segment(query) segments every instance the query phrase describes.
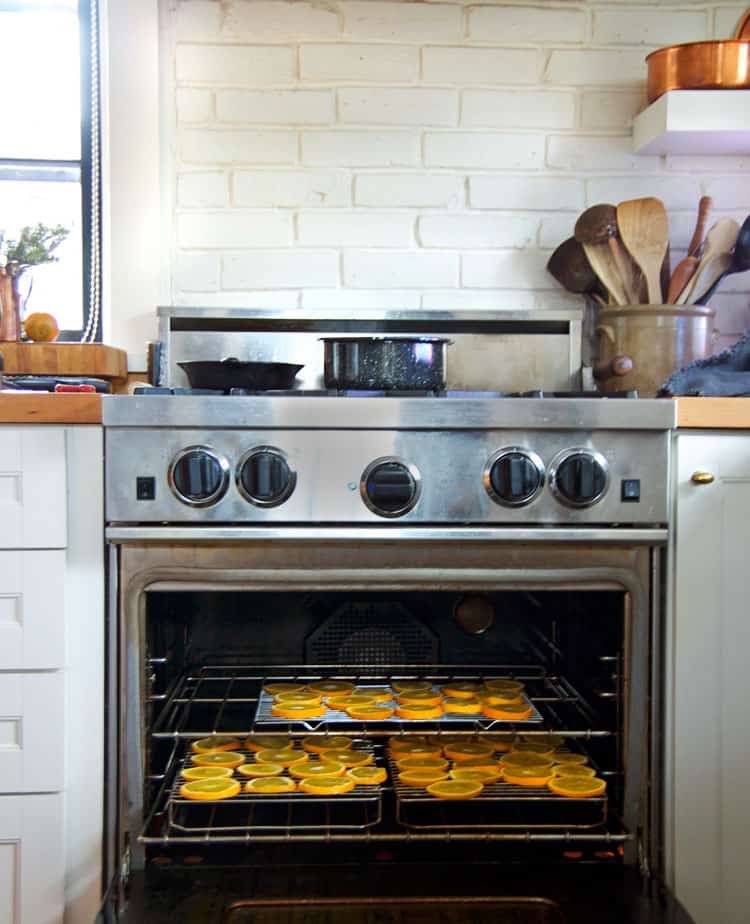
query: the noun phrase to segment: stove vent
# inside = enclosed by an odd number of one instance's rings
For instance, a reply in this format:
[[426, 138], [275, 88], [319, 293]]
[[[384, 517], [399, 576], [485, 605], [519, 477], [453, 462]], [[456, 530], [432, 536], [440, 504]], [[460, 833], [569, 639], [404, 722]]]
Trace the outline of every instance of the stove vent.
[[384, 601], [372, 602], [354, 601], [342, 605], [309, 636], [305, 644], [306, 662], [312, 664], [382, 665], [417, 664], [434, 664], [438, 662], [438, 642], [436, 636], [400, 603]]

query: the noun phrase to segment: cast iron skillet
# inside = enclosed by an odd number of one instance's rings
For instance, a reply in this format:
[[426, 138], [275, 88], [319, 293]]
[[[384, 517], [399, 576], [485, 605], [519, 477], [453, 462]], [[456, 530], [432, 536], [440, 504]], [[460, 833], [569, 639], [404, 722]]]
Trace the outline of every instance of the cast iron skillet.
[[273, 362], [244, 362], [232, 357], [218, 361], [190, 361], [176, 363], [185, 371], [191, 388], [197, 388], [227, 391], [233, 388], [240, 388], [254, 390], [291, 389], [298, 372], [302, 369], [303, 365]]

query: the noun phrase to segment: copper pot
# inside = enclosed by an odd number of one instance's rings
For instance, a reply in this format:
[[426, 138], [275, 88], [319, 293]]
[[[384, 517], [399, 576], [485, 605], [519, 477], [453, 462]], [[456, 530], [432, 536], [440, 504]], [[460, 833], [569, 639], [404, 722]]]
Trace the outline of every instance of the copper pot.
[[641, 397], [653, 397], [674, 371], [710, 353], [713, 343], [713, 324], [715, 313], [712, 309], [695, 306], [653, 305], [630, 305], [600, 311], [596, 331], [598, 335], [599, 363], [593, 370], [601, 389], [604, 393], [636, 389]]
[[748, 10], [740, 22], [733, 39], [689, 43], [661, 48], [647, 56], [648, 73], [647, 86], [648, 102], [652, 102], [668, 91], [678, 89], [741, 89], [750, 87], [750, 10]]

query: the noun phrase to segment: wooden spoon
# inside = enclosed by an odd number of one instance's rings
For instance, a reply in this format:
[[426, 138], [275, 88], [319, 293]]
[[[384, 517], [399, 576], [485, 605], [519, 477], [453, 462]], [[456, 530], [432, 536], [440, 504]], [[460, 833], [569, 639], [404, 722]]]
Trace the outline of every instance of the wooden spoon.
[[[706, 237], [702, 258], [692, 278], [677, 299], [676, 304], [687, 304], [691, 302], [693, 295], [698, 296], [705, 292], [716, 279], [716, 274], [707, 270], [713, 262], [717, 267], [716, 259], [722, 254], [730, 256], [736, 242], [739, 232], [739, 226], [737, 222], [728, 218], [722, 218], [717, 221], [710, 230]], [[725, 270], [731, 261], [723, 261]], [[707, 281], [710, 275], [710, 282]]]
[[694, 275], [699, 263], [698, 257], [693, 256], [687, 256], [676, 266], [669, 283], [666, 301], [666, 304], [678, 304], [677, 300]]
[[699, 201], [698, 211], [695, 228], [690, 242], [688, 246], [688, 255], [694, 257], [698, 257], [702, 245], [704, 241], [705, 231], [709, 216], [713, 206], [713, 201], [711, 197], [707, 196], [703, 196]]
[[554, 278], [567, 290], [574, 293], [585, 294], [597, 289], [599, 281], [592, 268], [581, 245], [573, 238], [569, 238], [559, 245], [550, 257], [547, 264], [547, 269]]
[[[747, 217], [740, 229], [731, 258], [730, 264], [722, 274], [715, 279], [713, 283], [694, 300], [693, 304], [700, 306], [707, 305], [723, 278], [727, 275], [744, 272], [750, 269], [750, 216]], [[696, 285], [695, 293], [699, 291]]]
[[649, 303], [654, 304], [662, 303], [660, 272], [665, 256], [669, 238], [668, 218], [663, 203], [657, 198], [644, 198], [621, 202], [617, 208], [617, 222], [621, 238], [628, 251], [645, 276], [647, 284]]
[[574, 233], [575, 239], [581, 244], [592, 267], [617, 304], [632, 304], [637, 301], [635, 279], [635, 269], [622, 249], [617, 238], [617, 223], [615, 206], [607, 204], [599, 204], [584, 211], [576, 222]]

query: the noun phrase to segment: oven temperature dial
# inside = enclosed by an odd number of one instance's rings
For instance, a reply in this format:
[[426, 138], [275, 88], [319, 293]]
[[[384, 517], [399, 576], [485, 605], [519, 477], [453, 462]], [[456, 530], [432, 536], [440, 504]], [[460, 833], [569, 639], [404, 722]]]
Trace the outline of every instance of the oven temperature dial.
[[509, 507], [519, 507], [528, 504], [538, 495], [544, 484], [545, 471], [543, 462], [537, 454], [520, 447], [510, 447], [498, 451], [490, 459], [483, 474], [483, 480], [486, 491], [495, 502]]
[[239, 491], [246, 500], [257, 507], [273, 507], [282, 504], [292, 493], [296, 484], [296, 474], [291, 468], [285, 455], [277, 447], [261, 446], [252, 449], [243, 456], [238, 465], [236, 482]]
[[171, 490], [182, 503], [195, 507], [204, 507], [217, 503], [226, 493], [229, 480], [229, 466], [227, 460], [217, 454], [210, 448], [203, 446], [192, 446], [183, 450], [173, 459], [168, 472], [168, 480]]
[[598, 502], [608, 489], [609, 471], [607, 462], [602, 454], [588, 449], [571, 449], [559, 454], [553, 461], [550, 470], [550, 483], [553, 492], [562, 503], [577, 508], [586, 508]]
[[388, 518], [394, 518], [404, 515], [413, 508], [419, 499], [421, 478], [418, 470], [415, 466], [390, 457], [375, 459], [365, 470], [360, 481], [360, 494], [366, 506], [377, 515]]

